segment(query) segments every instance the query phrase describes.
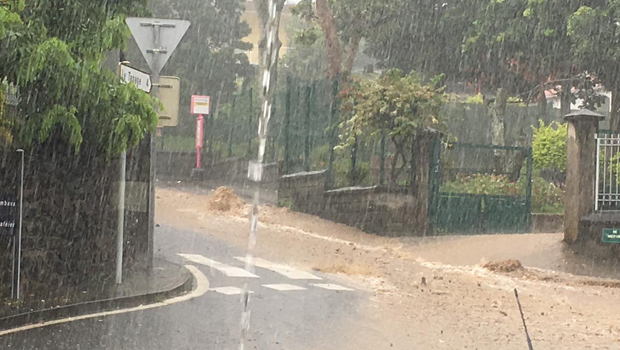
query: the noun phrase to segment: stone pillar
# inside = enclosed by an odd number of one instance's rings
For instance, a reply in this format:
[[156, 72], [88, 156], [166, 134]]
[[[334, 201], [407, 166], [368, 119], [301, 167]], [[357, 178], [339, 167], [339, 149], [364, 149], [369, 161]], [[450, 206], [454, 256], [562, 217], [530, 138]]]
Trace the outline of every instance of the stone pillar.
[[431, 179], [431, 144], [438, 138], [442, 137], [441, 133], [433, 129], [425, 129], [417, 135], [416, 140], [414, 160], [414, 176], [413, 187], [414, 205], [415, 231], [418, 235], [425, 236], [429, 233], [429, 206], [431, 195], [430, 191], [431, 189], [430, 183]]
[[603, 115], [587, 110], [579, 110], [566, 115], [565, 119], [568, 123], [567, 154], [567, 172], [564, 202], [565, 209], [564, 224], [564, 241], [573, 242], [577, 240], [579, 223], [580, 219], [594, 211], [596, 150], [595, 134], [598, 129], [599, 122], [603, 119]]

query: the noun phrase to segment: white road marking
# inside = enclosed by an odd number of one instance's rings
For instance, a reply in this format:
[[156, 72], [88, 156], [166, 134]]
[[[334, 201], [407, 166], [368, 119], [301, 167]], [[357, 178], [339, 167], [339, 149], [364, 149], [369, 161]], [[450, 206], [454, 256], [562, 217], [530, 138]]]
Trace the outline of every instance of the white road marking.
[[239, 277], [258, 278], [258, 276], [245, 270], [241, 268], [235, 267], [212, 260], [205, 257], [201, 255], [191, 254], [176, 254], [190, 261], [200, 264], [208, 266], [219, 271], [223, 273], [229, 277]]
[[311, 284], [311, 285], [316, 287], [325, 289], [329, 290], [340, 291], [354, 291], [354, 289], [352, 289], [335, 284]]
[[[243, 293], [243, 290], [239, 288], [230, 286], [226, 286], [228, 287], [223, 287], [213, 288], [209, 290], [211, 291], [226, 295], [239, 295]], [[249, 291], [250, 295], [251, 294], [255, 293], [253, 291]]]
[[[295, 269], [291, 267], [286, 265], [273, 263], [269, 261], [259, 258], [254, 258], [254, 262], [255, 266], [273, 271], [286, 277], [290, 279], [297, 280], [321, 280], [323, 279], [305, 271]], [[244, 257], [236, 257], [235, 259], [242, 261], [246, 261]]]
[[307, 289], [299, 286], [298, 286], [287, 284], [268, 284], [262, 286], [264, 287], [280, 291], [298, 291], [305, 290]]
[[204, 295], [209, 289], [209, 282], [206, 276], [194, 266], [190, 265], [184, 265], [194, 276], [196, 283], [196, 288], [192, 291], [190, 293], [157, 303], [118, 310], [108, 311], [56, 320], [23, 326], [11, 329], [0, 331], [0, 337], [6, 335], [43, 327], [88, 319], [108, 316], [140, 311], [162, 307], [190, 300]]

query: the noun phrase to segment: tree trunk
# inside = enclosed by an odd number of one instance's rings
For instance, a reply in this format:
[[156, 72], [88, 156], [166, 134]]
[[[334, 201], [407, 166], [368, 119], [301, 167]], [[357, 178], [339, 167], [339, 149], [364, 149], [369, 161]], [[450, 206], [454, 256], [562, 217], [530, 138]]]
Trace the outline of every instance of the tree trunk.
[[543, 121], [546, 125], [549, 121], [546, 119], [548, 118], [547, 113], [547, 107], [548, 101], [546, 97], [544, 84], [542, 84], [540, 90], [540, 95], [538, 101], [538, 119]]
[[611, 93], [611, 99], [610, 103], [611, 107], [610, 116], [610, 129], [615, 132], [620, 132], [620, 115], [619, 111], [620, 107], [620, 89], [616, 88]]
[[353, 37], [345, 49], [343, 66], [341, 76], [342, 74], [342, 81], [344, 82], [348, 81], [352, 71], [359, 48], [359, 43], [360, 45], [361, 38], [357, 37]]
[[570, 113], [571, 107], [572, 84], [569, 80], [568, 82], [563, 82], [561, 91], [560, 96], [561, 108], [560, 106], [562, 116], [564, 116]]
[[332, 12], [328, 4], [328, 0], [316, 0], [316, 11], [319, 25], [324, 33], [325, 41], [325, 47], [328, 61], [327, 76], [330, 78], [334, 78], [340, 73], [342, 59], [341, 52], [340, 41], [338, 36], [337, 29]]
[[[506, 142], [505, 139], [506, 135], [505, 130], [506, 111], [508, 96], [506, 90], [502, 88], [497, 88], [495, 99], [485, 103], [487, 110], [487, 114], [491, 121], [491, 142], [493, 145], [504, 146]], [[496, 150], [494, 152], [494, 171], [497, 175], [503, 173], [503, 157], [504, 151]]]

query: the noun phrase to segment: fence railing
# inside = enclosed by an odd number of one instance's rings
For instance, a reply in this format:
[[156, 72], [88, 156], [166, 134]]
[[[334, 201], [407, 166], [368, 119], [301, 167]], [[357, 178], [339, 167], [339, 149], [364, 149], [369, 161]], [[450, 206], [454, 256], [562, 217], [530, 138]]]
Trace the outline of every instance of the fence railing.
[[596, 211], [620, 211], [620, 178], [619, 174], [620, 168], [620, 134], [604, 133], [599, 133], [595, 135], [596, 141], [596, 151], [595, 208]]

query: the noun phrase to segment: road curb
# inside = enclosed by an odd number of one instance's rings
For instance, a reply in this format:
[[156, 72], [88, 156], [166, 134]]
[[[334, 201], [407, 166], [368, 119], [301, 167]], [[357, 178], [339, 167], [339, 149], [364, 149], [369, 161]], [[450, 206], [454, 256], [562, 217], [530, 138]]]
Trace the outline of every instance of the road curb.
[[96, 300], [68, 305], [55, 308], [36, 311], [9, 316], [0, 318], [0, 331], [8, 330], [27, 325], [46, 322], [65, 318], [81, 316], [105, 311], [109, 311], [134, 307], [142, 305], [152, 304], [167, 299], [182, 295], [192, 290], [195, 284], [195, 278], [193, 274], [189, 273], [184, 282], [171, 289], [138, 295]]

